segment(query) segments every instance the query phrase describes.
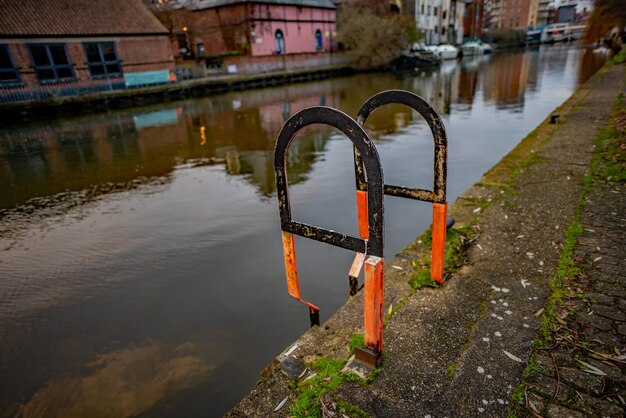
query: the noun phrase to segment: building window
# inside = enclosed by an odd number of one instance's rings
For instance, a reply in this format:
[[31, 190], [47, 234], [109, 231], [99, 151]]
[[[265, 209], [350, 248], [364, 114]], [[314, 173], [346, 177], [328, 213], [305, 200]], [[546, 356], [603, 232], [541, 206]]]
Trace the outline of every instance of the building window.
[[432, 6], [428, 5], [427, 10], [427, 15], [430, 16], [431, 14], [431, 7]]
[[438, 12], [438, 8], [435, 6], [433, 9], [433, 15], [436, 16], [437, 16]]
[[316, 45], [316, 49], [319, 51], [323, 49], [323, 39], [321, 31], [318, 28], [315, 33]]
[[84, 43], [83, 45], [85, 52], [90, 73], [93, 78], [120, 76], [122, 75], [122, 71], [115, 49], [114, 42], [99, 42], [97, 43]]
[[40, 82], [55, 82], [75, 79], [74, 78], [73, 70], [64, 44], [39, 44], [37, 45], [29, 45], [30, 54], [33, 62], [35, 71]]
[[197, 53], [198, 57], [204, 57], [206, 54], [205, 46], [204, 43], [197, 43], [196, 46]]
[[182, 33], [178, 33], [176, 36], [178, 46], [178, 50], [183, 59], [193, 59], [194, 55], [190, 44], [187, 30]]
[[275, 32], [276, 50], [276, 54], [281, 54], [285, 53], [285, 48], [284, 37], [282, 32], [280, 29]]
[[424, 3], [422, 3], [421, 6], [421, 15], [424, 15]]
[[20, 84], [20, 80], [19, 73], [15, 67], [10, 54], [8, 45], [0, 45], [0, 85]]
[[447, 11], [448, 10], [444, 11], [443, 11], [442, 15], [442, 19], [446, 19]]

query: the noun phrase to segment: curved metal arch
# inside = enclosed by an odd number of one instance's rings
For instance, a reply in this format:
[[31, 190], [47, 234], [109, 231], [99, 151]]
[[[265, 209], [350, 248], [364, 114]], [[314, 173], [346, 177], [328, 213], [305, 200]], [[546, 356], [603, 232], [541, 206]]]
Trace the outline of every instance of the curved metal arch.
[[[292, 116], [285, 124], [279, 134], [274, 153], [274, 161], [276, 180], [276, 185], [282, 230], [291, 233], [368, 255], [383, 257], [384, 224], [383, 219], [383, 174], [380, 159], [373, 143], [361, 126], [353, 119], [341, 111], [327, 107], [319, 106], [305, 109]], [[312, 124], [322, 124], [329, 125], [339, 130], [351, 140], [360, 157], [361, 166], [367, 175], [369, 192], [367, 196], [369, 234], [368, 238], [358, 238], [298, 222], [292, 220], [288, 188], [288, 182], [286, 168], [286, 157], [290, 144], [301, 129]]]
[[[388, 104], [404, 104], [418, 112], [426, 121], [432, 133], [434, 142], [434, 186], [432, 191], [421, 189], [390, 185], [384, 185], [384, 194], [437, 203], [446, 203], [447, 149], [447, 135], [442, 120], [435, 110], [422, 98], [411, 92], [400, 90], [387, 90], [374, 95], [364, 103], [358, 113], [356, 121], [362, 128], [371, 114], [378, 108]], [[367, 179], [363, 168], [363, 162], [358, 149], [354, 147], [354, 156], [357, 190], [368, 191], [369, 175]]]

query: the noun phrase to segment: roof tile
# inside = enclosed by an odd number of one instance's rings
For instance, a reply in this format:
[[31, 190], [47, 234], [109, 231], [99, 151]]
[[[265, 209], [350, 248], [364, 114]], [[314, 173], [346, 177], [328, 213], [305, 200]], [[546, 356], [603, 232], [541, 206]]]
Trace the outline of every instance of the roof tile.
[[166, 34], [167, 30], [140, 0], [0, 0], [0, 37], [5, 36], [15, 37], [24, 36], [75, 36], [129, 34]]

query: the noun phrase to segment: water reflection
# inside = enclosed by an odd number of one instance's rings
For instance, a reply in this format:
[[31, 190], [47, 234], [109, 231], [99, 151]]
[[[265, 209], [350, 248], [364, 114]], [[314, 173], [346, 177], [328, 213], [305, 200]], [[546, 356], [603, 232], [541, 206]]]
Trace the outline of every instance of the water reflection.
[[[368, 74], [278, 88], [239, 92], [102, 115], [0, 129], [0, 342], [0, 416], [95, 416], [95, 411], [118, 416], [216, 416], [223, 413], [252, 386], [268, 360], [307, 328], [307, 314], [285, 293], [272, 160], [274, 141], [285, 120], [304, 107], [327, 104], [354, 116], [367, 97], [386, 89], [408, 89], [422, 96], [443, 115], [450, 142], [448, 195], [451, 201], [472, 184], [587, 78], [596, 64], [592, 54], [559, 45], [447, 63], [439, 69], [412, 74]], [[299, 219], [349, 233], [356, 230], [353, 171], [350, 142], [320, 125], [304, 130], [289, 150], [288, 167], [294, 213]], [[366, 127], [376, 140], [388, 183], [430, 188], [432, 181], [432, 140], [423, 119], [405, 106], [388, 106], [375, 111]], [[321, 305], [323, 320], [346, 300], [345, 274], [351, 262], [351, 254], [304, 241], [298, 242], [303, 291]], [[429, 225], [429, 206], [397, 199], [386, 199], [386, 254], [394, 254]]]
[[[234, 175], [245, 175], [266, 197], [273, 192], [272, 151], [275, 138], [282, 125], [292, 114], [306, 107], [321, 105], [336, 107], [354, 113], [373, 91], [380, 91], [389, 87], [391, 76], [368, 75], [264, 91], [258, 91], [192, 101], [173, 107], [135, 114], [122, 114], [110, 117], [63, 121], [55, 125], [0, 130], [0, 208], [9, 208], [23, 203], [34, 197], [46, 196], [68, 190], [81, 190], [103, 183], [128, 182], [139, 178], [168, 175], [179, 162], [194, 160], [208, 164], [226, 164], [227, 172]], [[444, 62], [439, 70], [421, 72], [417, 77], [403, 77], [392, 84], [417, 92], [442, 114], [449, 115], [453, 104], [457, 112], [470, 111], [480, 84], [484, 102], [492, 102], [500, 109], [523, 111], [526, 93], [538, 90], [539, 75], [547, 71], [578, 68], [574, 62], [580, 55], [579, 51], [560, 47], [542, 47], [541, 54], [536, 51], [467, 58], [460, 62]], [[319, 129], [290, 149], [291, 181], [297, 182], [305, 178], [318, 152], [322, 151], [329, 136], [329, 130]], [[406, 108], [390, 106], [377, 111], [367, 126], [376, 138], [395, 132], [415, 119], [416, 115]], [[578, 81], [583, 83], [598, 66], [598, 57], [587, 50], [583, 55]]]
[[[253, 95], [243, 94], [243, 98], [229, 103], [224, 100], [206, 99], [193, 102], [184, 106], [133, 115], [120, 115], [103, 119], [93, 118], [77, 121], [65, 121], [57, 126], [22, 128], [1, 131], [0, 174], [4, 180], [0, 185], [0, 208], [7, 208], [24, 203], [30, 198], [51, 195], [68, 190], [80, 190], [104, 183], [131, 182], [135, 179], [156, 176], [166, 176], [179, 163], [192, 161], [209, 164], [225, 164], [229, 173], [235, 175], [245, 175], [258, 186], [262, 194], [269, 195], [273, 190], [273, 168], [272, 157], [273, 143], [283, 123], [292, 114], [304, 108], [325, 103], [331, 106], [337, 106], [336, 94], [332, 92], [332, 83], [326, 85], [327, 94], [306, 87], [280, 92]], [[290, 168], [293, 172], [292, 181], [297, 183], [309, 169], [316, 152], [321, 151], [328, 138], [328, 130], [321, 129], [313, 130], [309, 129], [304, 141], [300, 141], [290, 154]]]
[[[96, 418], [121, 418], [137, 416], [148, 411], [159, 403], [180, 392], [192, 389], [208, 379], [215, 372], [215, 366], [207, 364], [198, 354], [198, 347], [191, 343], [184, 343], [169, 351], [155, 341], [140, 346], [136, 346], [100, 355], [84, 367], [88, 371], [83, 375], [58, 378], [48, 382], [46, 386], [37, 391], [26, 403], [12, 406], [7, 414], [28, 418], [60, 417], [73, 418], [91, 417]], [[227, 352], [215, 349], [213, 355], [223, 355]]]

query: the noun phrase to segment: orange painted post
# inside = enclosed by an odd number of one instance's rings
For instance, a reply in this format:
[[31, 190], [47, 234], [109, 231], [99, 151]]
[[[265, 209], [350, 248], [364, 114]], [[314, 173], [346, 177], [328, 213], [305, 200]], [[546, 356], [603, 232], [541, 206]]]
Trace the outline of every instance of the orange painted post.
[[286, 275], [289, 295], [294, 298], [300, 300], [300, 293], [297, 273], [297, 269], [294, 238], [292, 234], [284, 231], [282, 233], [282, 238]]
[[319, 325], [319, 307], [301, 299], [297, 272], [297, 268], [295, 252], [295, 243], [293, 234], [283, 231], [282, 234], [283, 249], [284, 255], [288, 291], [290, 295], [308, 307], [311, 323], [313, 325]]
[[368, 239], [369, 237], [368, 213], [367, 202], [367, 192], [359, 190], [356, 190], [356, 197], [358, 219], [359, 233], [361, 238]]
[[384, 271], [384, 259], [376, 256], [369, 256], [365, 263], [364, 325], [365, 343], [366, 347], [372, 349], [374, 354], [378, 357], [383, 348], [383, 331], [384, 297], [383, 293]]
[[441, 284], [444, 280], [443, 279], [445, 252], [446, 228], [447, 203], [433, 203], [433, 215], [431, 261], [431, 279]]

